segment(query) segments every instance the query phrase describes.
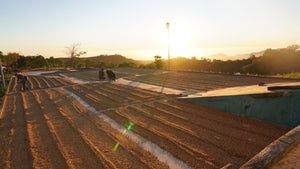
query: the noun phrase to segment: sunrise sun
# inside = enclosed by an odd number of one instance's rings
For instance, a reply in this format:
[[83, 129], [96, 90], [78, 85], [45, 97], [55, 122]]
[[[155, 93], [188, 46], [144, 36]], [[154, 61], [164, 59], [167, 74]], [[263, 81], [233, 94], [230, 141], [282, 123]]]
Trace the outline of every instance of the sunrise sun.
[[170, 43], [170, 52], [171, 58], [181, 56], [186, 56], [186, 55], [188, 51], [186, 47], [187, 41], [188, 40], [187, 36], [187, 32], [184, 28], [177, 26], [170, 27], [170, 33], [169, 37]]

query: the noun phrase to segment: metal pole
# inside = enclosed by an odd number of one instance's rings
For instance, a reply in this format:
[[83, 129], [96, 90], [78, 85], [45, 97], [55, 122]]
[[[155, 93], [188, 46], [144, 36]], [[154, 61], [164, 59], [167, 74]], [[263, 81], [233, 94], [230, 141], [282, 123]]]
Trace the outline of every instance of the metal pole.
[[5, 81], [4, 78], [5, 80], [2, 66], [1, 58], [0, 60], [0, 67], [1, 71], [2, 83], [3, 87], [5, 87]]
[[167, 25], [168, 35], [168, 69], [170, 72], [170, 40], [169, 31], [169, 27], [170, 23], [168, 22], [165, 24]]

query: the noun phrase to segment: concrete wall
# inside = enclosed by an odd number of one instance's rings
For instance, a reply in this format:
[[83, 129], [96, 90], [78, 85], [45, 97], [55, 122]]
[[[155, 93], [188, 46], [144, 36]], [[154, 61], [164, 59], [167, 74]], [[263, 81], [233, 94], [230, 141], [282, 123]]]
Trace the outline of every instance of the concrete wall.
[[300, 91], [296, 92], [288, 92], [266, 93], [262, 94], [242, 95], [228, 96], [206, 97], [182, 98], [179, 99], [186, 101], [208, 107], [221, 110], [239, 115], [246, 117], [268, 122], [284, 126], [293, 128], [300, 125]]

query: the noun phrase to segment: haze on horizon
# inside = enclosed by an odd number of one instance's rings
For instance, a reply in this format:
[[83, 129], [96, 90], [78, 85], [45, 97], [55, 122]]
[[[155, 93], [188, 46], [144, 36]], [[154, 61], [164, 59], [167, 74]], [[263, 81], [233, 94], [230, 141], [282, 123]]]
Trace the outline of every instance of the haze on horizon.
[[152, 60], [155, 54], [167, 58], [167, 33], [166, 22], [170, 22], [171, 57], [183, 56], [188, 57], [196, 56], [198, 58], [218, 53], [223, 53], [227, 55], [234, 55], [261, 51], [267, 48], [282, 48], [292, 44], [300, 44], [300, 10], [300, 1], [296, 0], [229, 0], [225, 1], [221, 0], [188, 0], [184, 1], [176, 0], [153, 1], [139, 0], [129, 0], [125, 2], [121, 0], [109, 1], [85, 0], [51, 0], [44, 1], [30, 0], [26, 1], [18, 0], [0, 0], [1, 13], [0, 18], [0, 51], [5, 53], [16, 52], [25, 55], [35, 55], [40, 54], [46, 57], [66, 57], [65, 48], [75, 43], [81, 43], [81, 50], [86, 51], [88, 56], [95, 56], [103, 54], [120, 54], [138, 60]]

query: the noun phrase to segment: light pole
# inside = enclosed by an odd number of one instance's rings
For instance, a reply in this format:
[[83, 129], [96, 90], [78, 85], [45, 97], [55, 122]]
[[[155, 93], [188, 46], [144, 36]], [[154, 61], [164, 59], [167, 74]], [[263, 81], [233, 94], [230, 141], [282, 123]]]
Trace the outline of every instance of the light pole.
[[168, 69], [170, 72], [170, 41], [169, 28], [170, 23], [168, 21], [166, 24], [168, 32], [168, 62], [169, 66], [168, 64]]

